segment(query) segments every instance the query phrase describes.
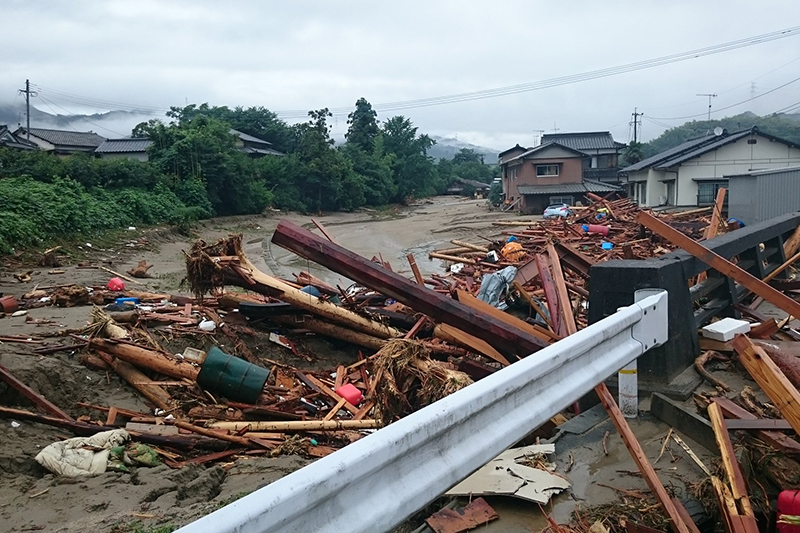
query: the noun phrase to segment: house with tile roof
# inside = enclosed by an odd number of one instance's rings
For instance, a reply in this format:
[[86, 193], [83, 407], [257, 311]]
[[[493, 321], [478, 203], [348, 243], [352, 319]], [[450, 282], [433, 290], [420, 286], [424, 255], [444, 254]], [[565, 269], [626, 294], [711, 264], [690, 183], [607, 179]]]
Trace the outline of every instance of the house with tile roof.
[[618, 171], [619, 153], [627, 146], [614, 140], [611, 132], [576, 132], [574, 133], [562, 133], [544, 134], [541, 139], [541, 144], [555, 142], [581, 152], [588, 156], [584, 161], [584, 178], [589, 180], [615, 184], [619, 184]]
[[269, 155], [278, 156], [284, 156], [284, 153], [274, 149], [271, 143], [267, 141], [231, 128], [230, 133], [237, 137], [236, 145], [239, 150], [251, 157], [257, 158]]
[[148, 161], [148, 155], [147, 150], [154, 142], [147, 138], [125, 138], [121, 139], [107, 139], [99, 146], [93, 152], [103, 159], [122, 159], [120, 158], [135, 159], [141, 161]]
[[32, 142], [27, 141], [24, 137], [18, 137], [13, 133], [10, 130], [6, 125], [0, 125], [0, 148], [4, 147], [29, 151], [37, 150], [38, 149], [37, 145]]
[[575, 205], [579, 202], [585, 202], [586, 192], [602, 195], [621, 190], [614, 185], [584, 178], [584, 169], [591, 156], [579, 150], [552, 141], [533, 148], [525, 148], [518, 145], [500, 154], [500, 161], [504, 200], [507, 206], [514, 206], [520, 211], [527, 214], [541, 214], [548, 205], [558, 203]]
[[726, 175], [739, 174], [751, 171], [800, 165], [800, 146], [790, 141], [759, 131], [757, 127], [733, 133], [722, 131], [719, 135], [713, 134], [693, 139], [620, 170], [620, 174], [627, 183], [628, 194], [642, 206], [652, 207], [661, 206], [675, 206], [684, 207], [713, 205], [718, 189], [727, 186], [728, 181]]
[[36, 144], [40, 150], [45, 151], [52, 152], [58, 155], [67, 155], [75, 153], [91, 153], [107, 139], [92, 132], [83, 132], [38, 128], [30, 128], [29, 133], [24, 127], [20, 127], [13, 134], [18, 138], [27, 138], [27, 134], [30, 133], [30, 142]]

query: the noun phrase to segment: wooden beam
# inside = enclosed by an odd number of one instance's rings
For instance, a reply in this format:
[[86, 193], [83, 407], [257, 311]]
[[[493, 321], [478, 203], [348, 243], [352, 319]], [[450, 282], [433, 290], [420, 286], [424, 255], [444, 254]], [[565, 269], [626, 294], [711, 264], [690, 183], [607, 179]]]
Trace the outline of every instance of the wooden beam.
[[[756, 432], [756, 437], [778, 450], [788, 454], [800, 455], [800, 443], [786, 435], [777, 431], [760, 430]], [[719, 406], [727, 418], [733, 419], [726, 422], [731, 430], [734, 422], [748, 422], [752, 424], [764, 421], [725, 397], [719, 397], [714, 400]], [[784, 419], [774, 421], [785, 423], [791, 427]]]
[[[709, 240], [717, 235], [722, 210], [726, 193], [726, 189], [721, 187], [718, 191], [713, 209], [711, 220], [704, 233], [703, 240]], [[696, 283], [699, 283], [706, 280], [707, 276], [707, 272], [702, 272], [697, 276]]]
[[761, 388], [792, 426], [796, 432], [800, 434], [800, 394], [762, 348], [752, 343], [750, 339], [742, 335], [737, 335], [732, 344], [739, 357], [740, 361]]
[[[456, 293], [458, 301], [466, 306], [487, 316], [490, 316], [503, 323], [507, 324], [539, 339], [544, 342], [551, 342], [550, 338], [545, 336], [540, 332], [534, 329], [532, 325], [510, 314], [500, 310], [487, 303], [480, 300], [466, 291], [457, 288]], [[491, 346], [493, 343], [488, 341]], [[524, 356], [525, 354], [519, 354]]]
[[572, 303], [566, 286], [558, 254], [552, 243], [548, 243], [546, 248], [549, 256], [552, 269], [552, 274], [556, 287], [558, 297], [563, 319], [566, 326], [567, 334], [570, 335], [577, 331], [572, 307]]
[[606, 409], [610, 417], [632, 457], [643, 476], [647, 484], [664, 510], [670, 522], [671, 527], [675, 533], [690, 533], [690, 530], [684, 522], [657, 475], [640, 444], [633, 433], [604, 382], [594, 388], [601, 402]]
[[68, 421], [74, 421], [74, 419], [54, 404], [16, 378], [9, 370], [0, 365], [0, 379], [18, 392], [34, 404], [41, 411]]
[[549, 312], [550, 312], [550, 317], [554, 332], [563, 337], [567, 335], [566, 329], [564, 328], [555, 284], [552, 277], [546, 256], [536, 254], [534, 257], [537, 265]]
[[800, 303], [792, 299], [763, 282], [719, 255], [715, 253], [658, 219], [643, 211], [637, 215], [637, 222], [645, 226], [658, 235], [678, 246], [724, 275], [739, 283], [752, 292], [766, 300], [790, 315], [800, 318]]
[[109, 354], [102, 351], [98, 351], [98, 355], [123, 379], [138, 391], [154, 405], [159, 408], [166, 411], [174, 407], [171, 397], [168, 392], [159, 385], [141, 383], [149, 378], [128, 362], [115, 358]]
[[762, 281], [766, 283], [770, 281], [794, 263], [800, 258], [800, 251], [787, 260], [766, 276], [764, 278]]
[[272, 242], [320, 264], [367, 287], [377, 291], [402, 303], [438, 322], [446, 323], [482, 339], [506, 353], [521, 353], [525, 356], [550, 344], [527, 331], [512, 326], [493, 317], [478, 313], [462, 303], [421, 286], [362, 257], [340, 246], [328, 242], [296, 224], [283, 220], [278, 225], [272, 237]]
[[414, 275], [416, 281], [418, 285], [424, 286], [424, 279], [417, 265], [414, 257], [412, 253], [410, 253], [406, 256], [409, 263], [411, 269]]
[[784, 256], [787, 257], [794, 255], [800, 248], [800, 224], [790, 237], [784, 244]]
[[719, 406], [712, 401], [708, 408], [709, 419], [710, 419], [720, 453], [724, 470], [731, 488], [731, 492], [736, 503], [739, 514], [755, 518], [752, 506], [749, 499], [747, 487], [741, 472], [723, 415]]

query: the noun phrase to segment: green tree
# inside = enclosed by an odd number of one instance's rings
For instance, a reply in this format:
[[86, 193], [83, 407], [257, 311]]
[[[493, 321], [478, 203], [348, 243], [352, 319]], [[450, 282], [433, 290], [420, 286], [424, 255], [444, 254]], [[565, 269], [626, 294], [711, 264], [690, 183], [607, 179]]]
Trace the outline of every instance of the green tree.
[[634, 164], [644, 159], [644, 153], [643, 144], [636, 141], [630, 141], [622, 154], [623, 164], [625, 166]]
[[379, 132], [377, 120], [377, 114], [373, 109], [371, 105], [364, 97], [358, 99], [355, 105], [355, 110], [348, 115], [348, 130], [345, 136], [347, 143], [354, 145], [358, 147], [365, 152], [371, 153], [374, 148], [375, 140]]
[[439, 178], [432, 159], [426, 153], [436, 143], [426, 134], [417, 135], [417, 128], [413, 126], [410, 120], [400, 116], [395, 116], [387, 120], [382, 126], [381, 131], [382, 141], [386, 154], [394, 154], [392, 166], [393, 177], [398, 189], [398, 201], [405, 202], [408, 198], [430, 196], [443, 189], [443, 185]]

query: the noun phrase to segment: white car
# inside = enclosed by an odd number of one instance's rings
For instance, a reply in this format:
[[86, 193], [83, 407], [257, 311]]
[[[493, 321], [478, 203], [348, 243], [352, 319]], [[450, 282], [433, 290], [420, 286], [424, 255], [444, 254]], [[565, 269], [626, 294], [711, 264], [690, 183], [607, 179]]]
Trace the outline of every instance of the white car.
[[567, 204], [552, 204], [545, 209], [543, 213], [543, 219], [558, 218], [565, 218], [574, 213]]

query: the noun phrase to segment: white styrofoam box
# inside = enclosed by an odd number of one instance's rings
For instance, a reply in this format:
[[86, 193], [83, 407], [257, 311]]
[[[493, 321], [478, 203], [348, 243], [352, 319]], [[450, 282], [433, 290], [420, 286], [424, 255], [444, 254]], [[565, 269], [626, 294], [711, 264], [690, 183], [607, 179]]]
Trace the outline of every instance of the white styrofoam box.
[[750, 332], [750, 323], [746, 321], [732, 318], [725, 318], [702, 328], [702, 335], [707, 338], [724, 342], [732, 340], [736, 334], [744, 334]]

